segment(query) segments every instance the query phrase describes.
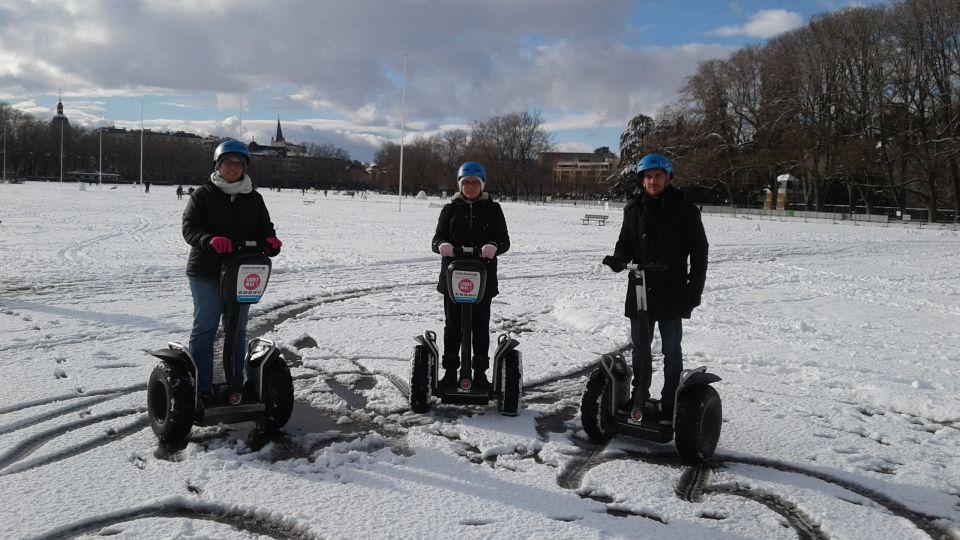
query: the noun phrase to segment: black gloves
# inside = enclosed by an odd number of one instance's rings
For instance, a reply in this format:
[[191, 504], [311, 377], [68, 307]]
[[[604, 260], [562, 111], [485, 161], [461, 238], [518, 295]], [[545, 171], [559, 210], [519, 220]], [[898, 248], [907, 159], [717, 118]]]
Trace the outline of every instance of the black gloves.
[[615, 272], [619, 272], [623, 271], [626, 267], [626, 262], [619, 258], [615, 256], [605, 256], [601, 262]]

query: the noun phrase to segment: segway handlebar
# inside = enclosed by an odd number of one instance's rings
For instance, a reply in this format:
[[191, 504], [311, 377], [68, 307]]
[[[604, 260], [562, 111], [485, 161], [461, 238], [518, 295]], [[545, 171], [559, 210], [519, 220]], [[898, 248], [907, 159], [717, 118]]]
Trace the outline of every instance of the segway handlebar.
[[661, 263], [630, 263], [613, 256], [605, 256], [602, 263], [615, 272], [619, 272], [625, 270], [629, 270], [634, 272], [643, 271], [660, 272], [668, 269], [668, 265]]
[[242, 240], [230, 239], [232, 248], [230, 252], [225, 253], [221, 255], [224, 261], [237, 257], [241, 255], [258, 254], [271, 255], [272, 247], [264, 240]]
[[660, 263], [642, 264], [629, 263], [625, 265], [625, 269], [633, 271], [645, 271], [658, 272], [667, 270], [668, 265]]

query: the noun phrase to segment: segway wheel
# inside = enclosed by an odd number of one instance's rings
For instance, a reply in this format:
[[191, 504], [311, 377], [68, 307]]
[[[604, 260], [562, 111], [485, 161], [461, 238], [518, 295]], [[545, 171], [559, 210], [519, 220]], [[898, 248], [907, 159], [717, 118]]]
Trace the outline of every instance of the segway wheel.
[[700, 384], [684, 390], [678, 398], [676, 414], [676, 447], [682, 459], [688, 463], [700, 463], [710, 458], [716, 449], [720, 434], [722, 422], [722, 406], [719, 394], [710, 385]]
[[269, 362], [264, 371], [263, 392], [263, 402], [266, 407], [263, 417], [257, 422], [258, 428], [264, 432], [271, 432], [276, 431], [283, 427], [291, 417], [294, 401], [293, 381], [288, 367], [283, 359], [279, 358]]
[[431, 382], [430, 355], [426, 347], [422, 345], [416, 345], [411, 362], [410, 393], [409, 399], [411, 410], [416, 413], [424, 413], [429, 411], [430, 407]]
[[521, 407], [522, 393], [522, 365], [520, 353], [516, 350], [511, 350], [503, 359], [500, 366], [501, 370], [500, 378], [502, 389], [497, 395], [497, 406], [498, 410], [502, 415], [509, 416], [517, 416]]
[[605, 405], [608, 403], [610, 390], [609, 380], [600, 369], [596, 369], [590, 375], [582, 398], [580, 410], [581, 414], [581, 421], [585, 432], [592, 441], [601, 443], [608, 441], [613, 435], [610, 422]]
[[176, 443], [184, 440], [191, 430], [195, 409], [195, 393], [193, 377], [185, 368], [161, 362], [154, 368], [149, 378], [147, 393], [147, 407], [151, 427], [158, 439], [165, 443]]

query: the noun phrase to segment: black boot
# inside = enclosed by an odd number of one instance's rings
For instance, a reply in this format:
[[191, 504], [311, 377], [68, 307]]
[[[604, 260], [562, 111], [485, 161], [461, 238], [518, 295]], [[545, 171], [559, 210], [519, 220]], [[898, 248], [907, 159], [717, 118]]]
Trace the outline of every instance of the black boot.
[[457, 373], [460, 363], [459, 357], [444, 355], [442, 358], [442, 366], [444, 370], [444, 373], [438, 384], [443, 387], [456, 386], [458, 382], [458, 373]]
[[488, 389], [492, 386], [489, 380], [488, 380], [485, 372], [489, 366], [489, 357], [475, 357], [472, 364], [473, 370], [473, 383], [476, 388], [484, 390]]

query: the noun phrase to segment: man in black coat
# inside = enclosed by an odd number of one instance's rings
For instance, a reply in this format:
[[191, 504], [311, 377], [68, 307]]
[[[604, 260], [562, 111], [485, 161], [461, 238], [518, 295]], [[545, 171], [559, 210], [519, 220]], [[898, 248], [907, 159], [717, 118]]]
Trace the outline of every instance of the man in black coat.
[[498, 294], [497, 256], [508, 251], [511, 245], [504, 216], [499, 204], [490, 199], [489, 194], [483, 191], [486, 178], [485, 168], [478, 162], [466, 162], [459, 168], [457, 181], [459, 190], [441, 211], [436, 231], [431, 244], [432, 250], [442, 256], [441, 267], [437, 290], [444, 295], [445, 324], [444, 328], [442, 366], [445, 372], [440, 382], [441, 386], [454, 386], [457, 382], [457, 369], [460, 365], [459, 352], [461, 341], [461, 305], [452, 301], [447, 293], [446, 267], [453, 261], [454, 249], [468, 246], [480, 250], [480, 256], [487, 269], [487, 282], [485, 288], [485, 297], [473, 307], [472, 324], [473, 366], [473, 384], [478, 388], [490, 386], [485, 372], [489, 366], [489, 323], [492, 298]]
[[638, 391], [643, 402], [648, 398], [652, 372], [651, 359], [639, 353], [643, 334], [652, 338], [654, 325], [659, 327], [664, 357], [664, 384], [661, 394], [661, 419], [672, 419], [674, 396], [682, 370], [682, 318], [690, 318], [693, 309], [700, 304], [706, 277], [708, 245], [699, 210], [674, 186], [669, 185], [673, 177], [673, 166], [665, 156], [650, 154], [640, 160], [636, 169], [643, 191], [624, 208], [624, 218], [613, 256], [604, 261], [616, 271], [622, 271], [626, 262], [667, 265], [664, 271], [646, 271], [647, 312], [649, 323], [645, 334], [638, 324], [636, 289], [631, 275], [625, 303], [625, 315], [631, 319], [631, 334], [633, 342], [633, 399]]

